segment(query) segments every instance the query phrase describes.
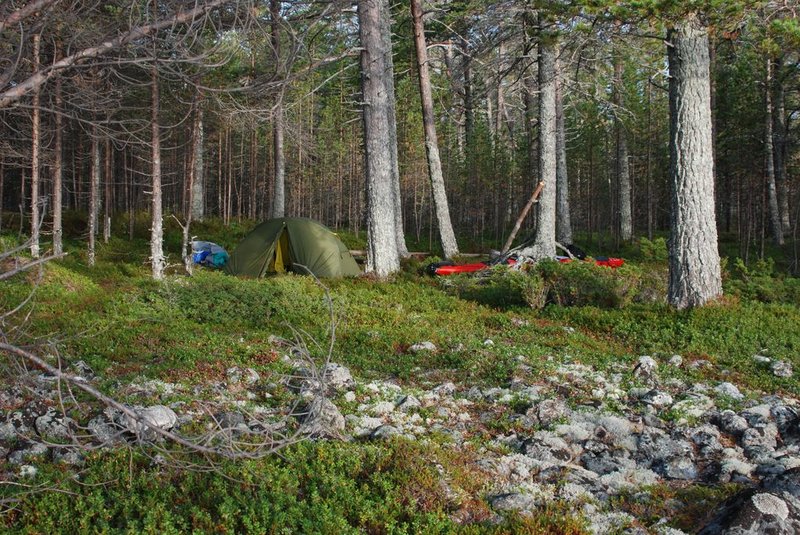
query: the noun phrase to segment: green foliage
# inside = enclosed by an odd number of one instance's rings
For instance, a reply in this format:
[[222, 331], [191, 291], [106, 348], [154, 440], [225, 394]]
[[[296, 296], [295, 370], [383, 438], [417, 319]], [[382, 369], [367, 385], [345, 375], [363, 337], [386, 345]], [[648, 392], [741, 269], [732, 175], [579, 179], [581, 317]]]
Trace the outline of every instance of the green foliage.
[[629, 264], [616, 269], [596, 265], [592, 262], [583, 262], [575, 261], [564, 264], [548, 261], [537, 264], [536, 269], [547, 283], [549, 301], [562, 306], [594, 306], [606, 308], [620, 308], [630, 303], [638, 293], [642, 275], [641, 270]]
[[773, 258], [760, 259], [751, 266], [747, 266], [741, 259], [736, 258], [732, 277], [725, 281], [725, 293], [737, 296], [744, 299], [753, 300], [765, 303], [800, 303], [800, 278], [775, 277], [775, 264]]
[[640, 253], [643, 259], [649, 261], [666, 261], [668, 257], [668, 252], [666, 239], [662, 237], [656, 237], [651, 241], [644, 237], [639, 239], [639, 245]]

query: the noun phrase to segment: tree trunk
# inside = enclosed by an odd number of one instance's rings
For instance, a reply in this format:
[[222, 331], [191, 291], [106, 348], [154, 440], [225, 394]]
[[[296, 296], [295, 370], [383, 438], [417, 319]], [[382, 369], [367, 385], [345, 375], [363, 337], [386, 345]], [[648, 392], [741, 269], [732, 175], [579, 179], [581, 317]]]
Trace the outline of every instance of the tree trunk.
[[707, 30], [695, 15], [691, 15], [668, 32], [670, 127], [670, 167], [672, 184], [669, 251], [669, 281], [668, 302], [679, 309], [702, 305], [722, 294], [720, 266], [715, 215], [711, 112], [710, 104], [709, 44]]
[[[63, 253], [62, 195], [63, 189], [62, 183], [63, 181], [63, 109], [62, 77], [57, 75], [55, 83], [55, 124], [53, 165], [52, 170], [53, 192], [53, 201], [52, 205], [53, 215], [53, 251], [54, 255], [59, 255]], [[55, 54], [60, 55], [60, 46]], [[0, 195], [0, 205], [2, 198]]]
[[425, 38], [421, 0], [411, 0], [411, 9], [414, 27], [414, 34], [417, 57], [426, 151], [429, 173], [440, 236], [444, 257], [450, 258], [458, 254], [458, 248], [450, 217], [437, 139], [427, 51]]
[[111, 224], [112, 194], [112, 162], [113, 156], [110, 138], [105, 140], [105, 169], [104, 196], [103, 207], [104, 211], [103, 228], [103, 239], [104, 243], [108, 243], [111, 235]]
[[614, 120], [616, 143], [616, 161], [619, 238], [623, 242], [629, 242], [632, 238], [631, 182], [628, 155], [627, 133], [621, 117], [624, 104], [622, 96], [624, 88], [623, 83], [623, 56], [619, 49], [620, 45], [617, 42], [614, 52], [614, 86], [613, 90]]
[[555, 238], [556, 228], [556, 133], [557, 128], [556, 113], [556, 71], [555, 66], [557, 45], [552, 35], [542, 33], [540, 37], [538, 58], [539, 106], [539, 169], [540, 181], [544, 183], [539, 202], [536, 233], [534, 243], [521, 251], [522, 255], [527, 256], [536, 261], [547, 258], [553, 258], [556, 254]]
[[387, 49], [388, 41], [382, 37], [382, 30], [386, 27], [389, 14], [387, 0], [359, 0], [358, 5], [359, 33], [362, 47], [361, 58], [361, 81], [362, 85], [367, 205], [367, 239], [368, 245], [367, 270], [373, 272], [380, 278], [384, 278], [399, 269], [393, 185], [391, 138], [389, 122], [391, 118], [387, 77], [391, 80], [392, 74], [387, 57], [391, 55], [391, 47]]
[[[272, 218], [284, 217], [286, 197], [285, 192], [285, 164], [284, 141], [284, 125], [283, 92], [279, 91], [274, 109], [273, 124], [273, 155], [274, 163], [273, 170], [274, 188], [272, 210]], [[277, 75], [280, 76], [282, 71], [280, 45], [280, 8], [281, 2], [277, 0], [270, 0], [271, 26], [271, 41], [276, 62]]]
[[[40, 250], [39, 237], [40, 210], [39, 202], [40, 152], [41, 143], [40, 134], [41, 113], [40, 104], [40, 91], [38, 87], [33, 90], [32, 115], [32, 135], [31, 180], [31, 242], [30, 249], [32, 258], [38, 258]], [[33, 49], [34, 73], [39, 71], [39, 61], [41, 34], [34, 34], [33, 39]]]
[[775, 174], [777, 193], [782, 229], [785, 236], [791, 232], [791, 223], [789, 203], [788, 180], [787, 170], [788, 148], [786, 118], [786, 107], [783, 66], [783, 56], [774, 61], [773, 80], [772, 89], [773, 95], [773, 143]]
[[198, 97], [195, 110], [195, 117], [193, 128], [192, 166], [190, 171], [192, 174], [192, 182], [190, 192], [190, 215], [192, 220], [202, 221], [205, 216], [205, 192], [204, 137], [204, 122], [203, 101]]
[[565, 246], [573, 243], [569, 197], [569, 188], [566, 147], [565, 120], [563, 106], [563, 87], [560, 66], [560, 62], [556, 59], [556, 170], [556, 238], [558, 242]]
[[96, 259], [96, 238], [98, 231], [99, 195], [99, 186], [101, 178], [101, 174], [100, 167], [101, 163], [100, 150], [98, 136], [98, 131], [95, 120], [92, 125], [90, 152], [91, 156], [90, 175], [89, 194], [88, 235], [88, 266], [94, 266]]
[[775, 153], [773, 143], [773, 125], [775, 111], [773, 105], [771, 87], [773, 81], [772, 70], [772, 60], [768, 58], [766, 64], [765, 104], [766, 109], [764, 145], [765, 155], [765, 171], [767, 183], [770, 229], [774, 244], [780, 246], [784, 244], [783, 231], [777, 193], [776, 178]]
[[158, 82], [158, 67], [154, 64], [152, 68], [151, 89], [151, 142], [152, 184], [151, 233], [150, 243], [152, 275], [155, 280], [160, 280], [164, 279], [165, 261], [163, 250], [163, 221], [161, 161], [160, 131], [159, 116], [160, 98]]

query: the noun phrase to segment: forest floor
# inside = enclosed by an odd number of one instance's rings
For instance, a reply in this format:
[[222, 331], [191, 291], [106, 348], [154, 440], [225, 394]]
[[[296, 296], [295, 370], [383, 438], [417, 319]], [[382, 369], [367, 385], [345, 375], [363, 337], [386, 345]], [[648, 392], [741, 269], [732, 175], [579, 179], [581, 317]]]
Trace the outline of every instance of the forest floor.
[[[293, 352], [304, 343], [320, 365], [328, 357], [353, 375], [329, 396], [343, 420], [328, 437], [303, 440], [261, 460], [203, 461], [193, 469], [162, 462], [165, 445], [83, 450], [77, 462], [56, 462], [56, 454], [11, 460], [27, 437], [1, 438], [0, 523], [7, 532], [252, 533], [446, 533], [579, 533], [633, 529], [645, 533], [697, 529], [721, 501], [758, 479], [759, 463], [719, 425], [718, 443], [741, 454], [741, 462], [753, 469], [706, 477], [698, 442], [693, 477], [675, 476], [675, 465], [642, 473], [639, 461], [629, 463], [640, 485], [582, 482], [580, 492], [562, 492], [573, 479], [562, 470], [545, 482], [544, 474], [559, 463], [541, 464], [536, 447], [579, 431], [562, 427], [578, 421], [639, 437], [643, 426], [658, 427], [677, 444], [676, 433], [714, 422], [726, 409], [743, 415], [767, 403], [796, 411], [800, 390], [800, 280], [777, 275], [769, 261], [748, 267], [728, 262], [723, 301], [701, 309], [679, 313], [662, 304], [666, 269], [662, 239], [626, 251], [630, 266], [612, 274], [607, 268], [549, 266], [534, 284], [525, 275], [497, 272], [483, 278], [434, 279], [419, 274], [420, 264], [410, 264], [390, 283], [378, 283], [369, 279], [325, 281], [326, 290], [310, 277], [288, 275], [245, 281], [201, 268], [188, 278], [176, 267], [164, 283], [149, 279], [145, 241], [114, 238], [99, 249], [97, 266], [88, 268], [78, 243], [71, 244], [67, 259], [47, 264], [40, 281], [34, 272], [2, 284], [0, 312], [15, 308], [37, 287], [32, 300], [2, 325], [16, 343], [52, 356], [57, 351], [65, 369], [82, 360], [96, 387], [131, 406], [158, 403], [173, 408], [180, 419], [200, 400], [250, 411], [290, 404], [296, 394], [283, 378], [297, 370]], [[30, 406], [57, 408], [59, 398], [36, 387], [36, 371], [6, 363], [2, 421]], [[584, 461], [591, 450], [585, 439], [565, 446]], [[712, 401], [697, 413], [678, 403], [701, 397]], [[331, 338], [326, 294], [330, 295], [336, 320], [335, 336]], [[794, 459], [785, 434], [772, 449]], [[554, 417], [542, 413], [543, 401], [558, 401]], [[230, 247], [237, 236], [202, 236]], [[646, 401], [656, 393], [669, 395], [669, 404]], [[252, 384], [239, 385], [250, 369], [256, 372]], [[176, 236], [166, 240], [176, 264]]]

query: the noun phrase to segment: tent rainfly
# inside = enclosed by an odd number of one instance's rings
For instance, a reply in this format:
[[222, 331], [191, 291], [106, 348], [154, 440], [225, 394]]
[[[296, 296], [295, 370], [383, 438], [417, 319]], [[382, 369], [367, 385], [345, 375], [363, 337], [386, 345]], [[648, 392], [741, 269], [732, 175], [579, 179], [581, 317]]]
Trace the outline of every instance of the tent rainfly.
[[293, 271], [304, 275], [305, 270], [299, 267], [292, 269], [297, 265], [305, 266], [312, 273], [318, 277], [336, 278], [359, 275], [361, 272], [355, 260], [340, 239], [329, 229], [317, 222], [306, 218], [275, 218], [263, 222], [255, 227], [237, 246], [225, 267], [227, 273], [235, 275], [254, 277], [262, 277], [270, 273]]

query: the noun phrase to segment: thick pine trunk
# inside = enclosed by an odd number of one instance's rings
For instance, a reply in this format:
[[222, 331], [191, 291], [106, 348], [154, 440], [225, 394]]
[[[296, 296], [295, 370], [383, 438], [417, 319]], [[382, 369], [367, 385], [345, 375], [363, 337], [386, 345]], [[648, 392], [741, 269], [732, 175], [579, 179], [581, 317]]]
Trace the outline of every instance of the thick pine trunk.
[[720, 264], [715, 216], [711, 113], [710, 104], [709, 45], [707, 30], [696, 16], [691, 16], [669, 31], [668, 37], [670, 125], [671, 217], [669, 248], [669, 281], [668, 302], [679, 309], [702, 305], [722, 295]]
[[151, 228], [151, 239], [150, 237], [152, 277], [156, 280], [164, 279], [165, 261], [163, 250], [163, 217], [162, 194], [162, 180], [160, 134], [159, 114], [160, 98], [158, 83], [158, 70], [156, 64], [152, 67], [151, 94], [151, 141], [152, 183]]
[[440, 237], [444, 256], [450, 258], [458, 254], [458, 248], [450, 217], [441, 163], [436, 130], [426, 43], [424, 33], [423, 12], [420, 0], [411, 0], [411, 10], [413, 19], [418, 68], [427, 161]]
[[103, 224], [103, 239], [104, 243], [108, 243], [111, 235], [112, 197], [112, 178], [113, 154], [110, 139], [105, 139], [105, 171], [103, 211], [104, 211]]
[[765, 104], [766, 110], [764, 143], [765, 157], [765, 172], [767, 183], [768, 207], [771, 235], [775, 244], [781, 247], [784, 243], [784, 239], [776, 183], [776, 177], [775, 152], [773, 142], [774, 111], [771, 88], [772, 82], [772, 60], [768, 58], [766, 64]]
[[557, 199], [556, 204], [556, 238], [558, 242], [565, 246], [573, 243], [569, 197], [569, 187], [567, 163], [565, 123], [563, 105], [563, 87], [560, 66], [557, 59], [556, 64], [556, 193]]
[[[32, 258], [38, 258], [40, 251], [39, 237], [40, 231], [39, 227], [40, 221], [39, 191], [40, 173], [40, 150], [41, 146], [40, 133], [41, 116], [40, 101], [40, 91], [38, 87], [33, 91], [32, 114], [32, 146], [31, 169], [31, 228], [30, 249]], [[39, 59], [41, 35], [36, 33], [33, 37], [33, 46], [34, 72], [39, 72]]]
[[388, 84], [392, 77], [391, 64], [387, 59], [392, 49], [387, 49], [388, 39], [382, 36], [382, 29], [388, 27], [388, 4], [386, 0], [360, 0], [358, 4], [359, 31], [362, 48], [361, 57], [361, 79], [362, 83], [367, 207], [367, 237], [368, 247], [367, 270], [373, 272], [380, 278], [384, 278], [399, 269], [393, 183], [391, 137], [389, 124], [391, 119]]
[[623, 92], [623, 58], [617, 42], [614, 53], [614, 87], [613, 91], [614, 117], [616, 144], [616, 164], [618, 204], [618, 227], [620, 241], [629, 242], [632, 238], [631, 180], [630, 174], [627, 134], [625, 127], [620, 118], [624, 104], [622, 96]]
[[773, 83], [770, 89], [773, 93], [773, 143], [775, 174], [778, 200], [782, 229], [785, 236], [791, 232], [791, 223], [789, 201], [787, 167], [788, 149], [786, 119], [786, 103], [784, 83], [783, 59], [782, 57], [774, 62]]
[[555, 238], [556, 232], [556, 132], [557, 128], [556, 113], [556, 71], [555, 67], [557, 46], [553, 36], [544, 34], [540, 37], [538, 61], [539, 103], [539, 176], [544, 185], [540, 198], [537, 216], [537, 225], [534, 243], [522, 250], [521, 254], [537, 261], [546, 258], [553, 258], [556, 254]]
[[101, 163], [97, 124], [93, 123], [92, 127], [90, 148], [91, 158], [89, 194], [89, 204], [88, 225], [89, 229], [88, 244], [88, 266], [94, 266], [96, 259], [96, 237], [98, 233], [99, 197], [99, 188], [101, 177], [100, 167]]
[[[62, 82], [61, 76], [57, 76], [55, 83], [55, 123], [53, 164], [52, 171], [53, 193], [53, 201], [52, 205], [53, 215], [53, 254], [60, 255], [63, 251], [62, 198], [63, 166], [63, 122], [62, 109], [63, 105]], [[56, 53], [60, 55], [60, 49]]]

